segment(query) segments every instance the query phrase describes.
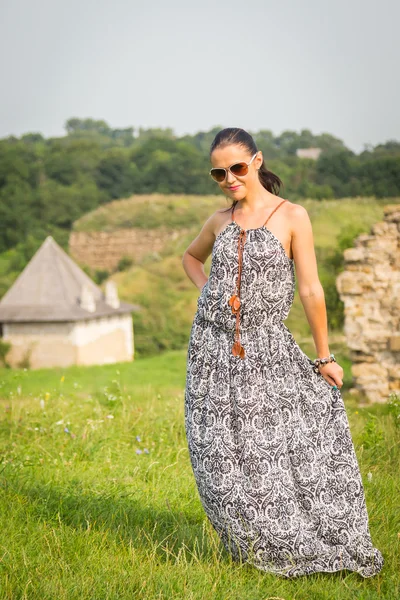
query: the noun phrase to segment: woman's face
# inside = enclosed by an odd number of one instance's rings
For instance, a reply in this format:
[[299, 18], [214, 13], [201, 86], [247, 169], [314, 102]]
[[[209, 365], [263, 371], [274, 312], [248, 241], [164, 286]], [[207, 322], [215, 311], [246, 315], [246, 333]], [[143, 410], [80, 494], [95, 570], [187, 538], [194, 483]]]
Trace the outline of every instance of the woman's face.
[[[225, 180], [217, 183], [222, 191], [230, 197], [236, 200], [240, 200], [246, 196], [249, 190], [254, 190], [261, 184], [258, 175], [258, 170], [263, 162], [261, 150], [257, 154], [248, 168], [248, 173], [243, 176], [234, 175], [228, 170]], [[210, 157], [212, 168], [227, 168], [235, 163], [242, 162], [249, 163], [252, 157], [243, 146], [237, 144], [233, 144], [222, 148], [216, 148], [212, 153]]]

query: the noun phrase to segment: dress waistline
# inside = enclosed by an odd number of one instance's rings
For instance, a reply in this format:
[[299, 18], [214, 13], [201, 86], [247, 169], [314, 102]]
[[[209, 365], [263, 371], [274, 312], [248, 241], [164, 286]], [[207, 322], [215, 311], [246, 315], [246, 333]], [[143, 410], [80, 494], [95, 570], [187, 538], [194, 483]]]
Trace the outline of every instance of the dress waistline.
[[[235, 321], [229, 322], [220, 322], [210, 319], [209, 319], [198, 311], [195, 315], [194, 321], [199, 324], [207, 324], [211, 325], [228, 333], [236, 333], [236, 325]], [[260, 326], [259, 324], [250, 326], [243, 325], [243, 321], [240, 325], [240, 331], [244, 333], [249, 332], [275, 328], [284, 325], [284, 320], [275, 318], [274, 320], [263, 322]]]

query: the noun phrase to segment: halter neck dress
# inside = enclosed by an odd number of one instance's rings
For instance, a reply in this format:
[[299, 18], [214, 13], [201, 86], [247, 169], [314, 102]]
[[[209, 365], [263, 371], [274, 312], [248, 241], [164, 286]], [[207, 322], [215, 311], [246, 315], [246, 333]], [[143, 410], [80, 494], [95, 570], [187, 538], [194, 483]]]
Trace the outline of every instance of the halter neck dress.
[[359, 573], [363, 577], [372, 577], [381, 570], [384, 562], [381, 552], [372, 545], [362, 480], [341, 392], [330, 385], [314, 368], [313, 361], [302, 351], [284, 322], [292, 306], [295, 290], [294, 260], [289, 258], [281, 242], [266, 226], [271, 214], [262, 227], [244, 230], [235, 220], [233, 206], [230, 221], [215, 239], [209, 278], [200, 293], [188, 343], [184, 410], [186, 435], [190, 459], [201, 503], [208, 518], [232, 558], [246, 562], [261, 570], [289, 578], [319, 572], [333, 572], [345, 569]]

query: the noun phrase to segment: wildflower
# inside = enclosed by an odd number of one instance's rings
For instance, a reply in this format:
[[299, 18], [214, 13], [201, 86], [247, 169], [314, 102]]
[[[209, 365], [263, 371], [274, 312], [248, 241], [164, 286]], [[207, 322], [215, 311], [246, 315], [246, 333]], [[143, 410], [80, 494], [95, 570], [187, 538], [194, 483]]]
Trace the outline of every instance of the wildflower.
[[18, 395], [21, 395], [21, 386], [20, 385], [17, 387], [17, 391]]
[[46, 400], [48, 400], [50, 396], [50, 393], [48, 392], [46, 392], [45, 397]]
[[64, 429], [64, 432], [69, 433], [69, 430], [66, 426]]
[[142, 450], [140, 449], [136, 449], [136, 454], [141, 454], [142, 452]]
[[76, 435], [73, 433], [71, 433], [71, 438], [76, 438]]
[[146, 448], [144, 448], [144, 452], [147, 454], [149, 454], [149, 450]]
[[64, 382], [65, 378], [65, 376], [63, 375], [60, 380], [61, 383]]
[[45, 408], [45, 402], [42, 398], [40, 401], [40, 406], [42, 410]]
[[114, 418], [114, 415], [110, 414], [105, 418], [112, 419]]
[[371, 481], [372, 479], [372, 473], [370, 472], [369, 471], [367, 475], [368, 481]]
[[141, 442], [141, 439], [139, 435], [136, 436], [136, 441]]
[[358, 414], [358, 411], [355, 411], [355, 414]]

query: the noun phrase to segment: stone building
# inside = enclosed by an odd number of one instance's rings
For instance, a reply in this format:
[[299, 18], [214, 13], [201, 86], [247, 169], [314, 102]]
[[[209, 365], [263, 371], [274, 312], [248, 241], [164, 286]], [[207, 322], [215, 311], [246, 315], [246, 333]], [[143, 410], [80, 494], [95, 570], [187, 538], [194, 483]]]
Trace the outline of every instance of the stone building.
[[400, 394], [400, 205], [385, 205], [384, 210], [384, 220], [373, 225], [369, 234], [359, 235], [355, 241], [355, 247], [344, 250], [345, 270], [338, 275], [336, 285], [339, 295], [345, 306], [345, 322], [344, 329], [352, 363], [352, 372], [355, 382], [354, 393], [362, 392], [370, 402], [386, 402], [392, 392]]
[[107, 282], [105, 294], [49, 235], [0, 302], [0, 332], [4, 341], [11, 342], [11, 348], [5, 360], [13, 367], [29, 364], [30, 368], [61, 366], [103, 364], [132, 360], [134, 351], [132, 313], [140, 307], [120, 302], [114, 282]]

